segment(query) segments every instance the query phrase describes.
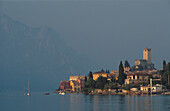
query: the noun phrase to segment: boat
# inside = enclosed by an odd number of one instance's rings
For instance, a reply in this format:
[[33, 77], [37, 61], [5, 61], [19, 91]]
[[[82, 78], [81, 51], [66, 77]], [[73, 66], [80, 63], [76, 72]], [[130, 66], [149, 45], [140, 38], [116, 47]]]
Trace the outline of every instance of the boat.
[[50, 95], [50, 93], [44, 93], [44, 95]]
[[63, 92], [58, 93], [61, 95], [65, 95], [65, 93]]
[[[29, 86], [29, 79], [28, 82], [28, 86], [26, 95], [29, 96], [30, 94], [29, 89], [30, 91]], [[25, 94], [24, 93], [24, 95], [25, 95]]]

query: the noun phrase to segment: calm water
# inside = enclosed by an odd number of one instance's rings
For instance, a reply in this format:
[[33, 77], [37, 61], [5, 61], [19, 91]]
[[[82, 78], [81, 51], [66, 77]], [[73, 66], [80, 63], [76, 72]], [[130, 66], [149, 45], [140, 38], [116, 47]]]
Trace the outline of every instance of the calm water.
[[12, 94], [0, 93], [0, 111], [170, 111], [170, 96], [165, 96], [161, 95], [155, 96], [123, 96], [109, 95], [101, 96], [103, 95], [98, 96], [98, 95], [93, 96], [89, 95], [88, 96], [80, 94], [67, 94], [63, 96], [58, 94], [46, 96], [41, 93], [34, 93], [33, 92], [31, 96], [24, 96], [22, 93], [20, 96], [20, 93]]

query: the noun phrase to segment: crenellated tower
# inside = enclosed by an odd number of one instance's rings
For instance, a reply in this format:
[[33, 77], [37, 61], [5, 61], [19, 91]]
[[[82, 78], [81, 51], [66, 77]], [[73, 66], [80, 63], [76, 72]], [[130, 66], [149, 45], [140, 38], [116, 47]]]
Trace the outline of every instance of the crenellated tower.
[[143, 48], [143, 60], [146, 60], [148, 64], [151, 64], [151, 49], [149, 48]]

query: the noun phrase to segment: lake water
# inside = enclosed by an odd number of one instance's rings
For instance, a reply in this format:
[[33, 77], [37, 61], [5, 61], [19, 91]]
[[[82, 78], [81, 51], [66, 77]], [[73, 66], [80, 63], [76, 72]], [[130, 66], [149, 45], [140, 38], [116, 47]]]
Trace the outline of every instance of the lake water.
[[51, 94], [47, 96], [42, 93], [32, 93], [31, 96], [25, 96], [22, 94], [18, 93], [12, 94], [0, 93], [0, 111], [170, 111], [170, 96], [156, 95], [158, 96], [146, 96], [148, 95], [142, 96], [129, 96], [109, 95], [97, 95], [91, 96], [93, 95], [73, 94], [67, 94], [63, 96], [58, 94]]

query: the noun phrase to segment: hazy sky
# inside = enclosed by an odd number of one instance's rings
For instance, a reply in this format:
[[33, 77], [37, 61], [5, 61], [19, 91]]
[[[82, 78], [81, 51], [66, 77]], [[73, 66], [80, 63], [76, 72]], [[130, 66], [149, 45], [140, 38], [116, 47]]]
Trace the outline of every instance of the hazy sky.
[[86, 56], [96, 61], [96, 63], [105, 68], [114, 69], [118, 68], [119, 60], [128, 60], [133, 65], [135, 59], [139, 59], [142, 58], [142, 54], [143, 48], [147, 47], [152, 48], [152, 61], [157, 68], [161, 68], [163, 59], [170, 61], [170, 2], [167, 0], [119, 0], [101, 1], [94, 0], [90, 1], [82, 0], [67, 0], [61, 2], [61, 0], [56, 0], [46, 2], [41, 0], [35, 2], [29, 2], [25, 0], [21, 1], [16, 1], [12, 0], [4, 2], [8, 0], [0, 0], [0, 11], [16, 20], [33, 27], [48, 26], [54, 29], [60, 36], [70, 47], [74, 48], [77, 52]]

